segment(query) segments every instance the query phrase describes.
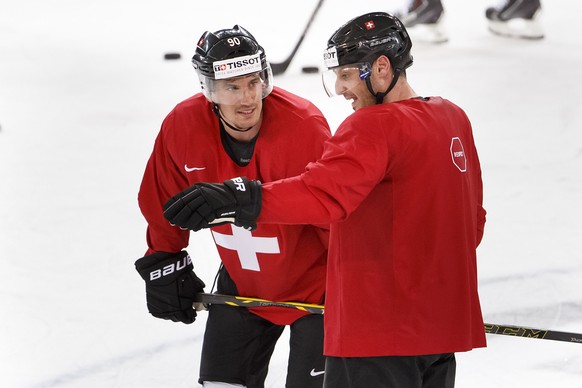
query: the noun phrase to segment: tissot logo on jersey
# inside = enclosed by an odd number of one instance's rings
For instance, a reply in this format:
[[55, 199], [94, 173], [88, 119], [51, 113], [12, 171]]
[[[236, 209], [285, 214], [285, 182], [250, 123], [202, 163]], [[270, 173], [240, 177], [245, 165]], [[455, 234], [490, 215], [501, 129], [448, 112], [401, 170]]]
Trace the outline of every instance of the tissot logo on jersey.
[[186, 255], [185, 257], [160, 269], [150, 272], [150, 281], [152, 281], [171, 274], [184, 268], [192, 263], [190, 256]]
[[215, 79], [224, 79], [261, 71], [261, 67], [260, 52], [259, 54], [234, 58], [221, 61], [217, 61], [213, 63], [213, 67], [215, 75]]

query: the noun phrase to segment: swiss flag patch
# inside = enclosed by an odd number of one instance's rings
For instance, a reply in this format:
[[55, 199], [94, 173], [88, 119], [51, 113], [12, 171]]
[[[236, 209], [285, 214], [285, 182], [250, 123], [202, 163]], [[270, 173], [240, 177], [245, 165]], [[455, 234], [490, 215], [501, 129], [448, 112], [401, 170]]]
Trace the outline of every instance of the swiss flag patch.
[[371, 20], [366, 22], [365, 21], [365, 26], [367, 30], [371, 30], [371, 29], [375, 28], [375, 25], [373, 21]]

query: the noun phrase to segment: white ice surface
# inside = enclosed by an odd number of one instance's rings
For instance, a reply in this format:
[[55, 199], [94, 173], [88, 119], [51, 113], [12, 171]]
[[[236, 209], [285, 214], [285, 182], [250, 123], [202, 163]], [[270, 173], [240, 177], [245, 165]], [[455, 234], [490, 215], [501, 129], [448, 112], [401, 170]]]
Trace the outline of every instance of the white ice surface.
[[[259, 38], [272, 62], [280, 62], [288, 55], [315, 1], [279, 2], [261, 0], [210, 2], [179, 0], [162, 1], [142, 0], [0, 0], [0, 388], [51, 387], [113, 388], [196, 387], [205, 313], [191, 326], [154, 319], [146, 313], [143, 285], [132, 263], [145, 252], [145, 225], [135, 201], [141, 176], [162, 119], [176, 103], [199, 90], [189, 60], [200, 33], [241, 24]], [[464, 108], [472, 120], [482, 164], [488, 219], [484, 241], [479, 249], [480, 289], [486, 321], [582, 333], [582, 105], [582, 46], [577, 25], [582, 2], [556, 0], [544, 2], [544, 41], [518, 41], [492, 36], [486, 29], [484, 10], [490, 1], [445, 0], [450, 43], [438, 46], [414, 45], [415, 63], [407, 74], [418, 95], [443, 95]], [[488, 335], [489, 348], [458, 354], [457, 388], [582, 387], [582, 344]], [[334, 129], [350, 111], [347, 101], [326, 98], [318, 75], [300, 74], [301, 65], [319, 65], [325, 41], [340, 24], [366, 11], [396, 9], [402, 2], [327, 0], [287, 73], [275, 79], [276, 84], [315, 101]], [[210, 285], [219, 263], [208, 232], [193, 233], [190, 248], [197, 273]], [[275, 352], [267, 387], [283, 387], [286, 363], [285, 338]], [[163, 61], [162, 55], [170, 50], [182, 53], [181, 61]]]

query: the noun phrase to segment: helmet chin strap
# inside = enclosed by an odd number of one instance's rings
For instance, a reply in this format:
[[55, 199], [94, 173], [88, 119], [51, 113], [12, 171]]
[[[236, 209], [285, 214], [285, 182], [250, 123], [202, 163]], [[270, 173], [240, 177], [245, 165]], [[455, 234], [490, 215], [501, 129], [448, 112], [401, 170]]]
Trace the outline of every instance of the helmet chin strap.
[[398, 80], [399, 77], [401, 72], [399, 69], [396, 69], [391, 83], [388, 87], [386, 91], [382, 93], [382, 92], [375, 93], [371, 84], [371, 75], [366, 78], [366, 84], [369, 91], [376, 99], [376, 104], [382, 104], [383, 102], [384, 97], [392, 90]]
[[237, 132], [243, 132], [241, 133], [247, 132], [252, 129], [254, 125], [250, 127], [246, 128], [239, 128], [231, 124], [226, 120], [222, 114], [218, 105], [218, 104], [214, 103], [213, 106], [213, 110], [216, 115], [220, 120], [231, 129]]

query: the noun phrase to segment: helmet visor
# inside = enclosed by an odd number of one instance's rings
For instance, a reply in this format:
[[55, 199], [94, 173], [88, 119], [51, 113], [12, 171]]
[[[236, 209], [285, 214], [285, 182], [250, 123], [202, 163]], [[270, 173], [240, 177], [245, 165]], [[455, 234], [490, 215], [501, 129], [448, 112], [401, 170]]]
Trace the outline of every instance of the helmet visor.
[[200, 74], [200, 79], [203, 93], [210, 101], [220, 105], [237, 105], [259, 101], [267, 96], [272, 91], [273, 87], [271, 83], [271, 69], [269, 65], [266, 70], [235, 77], [220, 79], [213, 79]]
[[340, 66], [327, 70], [322, 73], [322, 80], [325, 91], [329, 97], [340, 96], [356, 87], [363, 80], [369, 77], [371, 73], [371, 65], [368, 63], [355, 63], [357, 64], [352, 64]]

